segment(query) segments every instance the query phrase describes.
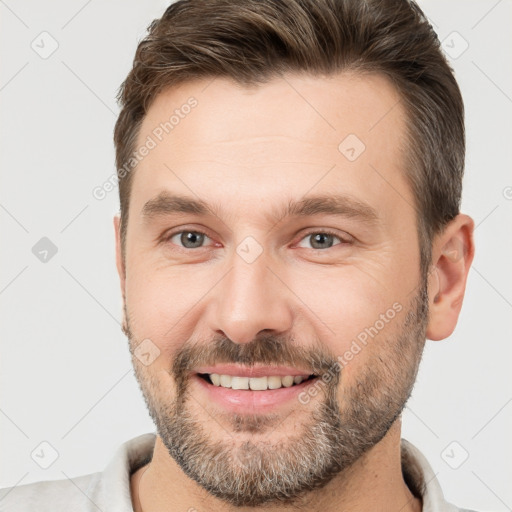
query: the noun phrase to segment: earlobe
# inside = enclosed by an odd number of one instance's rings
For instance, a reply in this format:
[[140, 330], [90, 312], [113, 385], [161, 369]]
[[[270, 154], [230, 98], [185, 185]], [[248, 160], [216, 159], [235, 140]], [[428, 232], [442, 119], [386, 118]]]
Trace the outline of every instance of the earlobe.
[[474, 223], [470, 217], [463, 214], [458, 214], [433, 241], [432, 252], [432, 262], [433, 268], [429, 276], [429, 321], [426, 335], [429, 340], [441, 340], [451, 335], [456, 326], [462, 305], [468, 273], [474, 256], [474, 243], [473, 239]]

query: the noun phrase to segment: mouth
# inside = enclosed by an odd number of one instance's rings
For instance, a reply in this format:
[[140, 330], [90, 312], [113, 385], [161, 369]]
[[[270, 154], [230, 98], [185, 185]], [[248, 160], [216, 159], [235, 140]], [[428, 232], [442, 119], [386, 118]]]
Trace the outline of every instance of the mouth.
[[206, 395], [207, 403], [213, 404], [230, 413], [250, 413], [254, 414], [275, 412], [279, 408], [297, 402], [295, 405], [300, 405], [300, 395], [320, 380], [320, 376], [306, 371], [288, 367], [244, 367], [237, 365], [218, 365], [220, 366], [199, 368], [191, 377], [197, 392]]

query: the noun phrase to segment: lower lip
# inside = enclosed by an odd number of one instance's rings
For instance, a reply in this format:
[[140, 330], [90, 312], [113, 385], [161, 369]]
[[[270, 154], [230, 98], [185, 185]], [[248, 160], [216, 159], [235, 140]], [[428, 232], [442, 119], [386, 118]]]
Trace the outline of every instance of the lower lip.
[[318, 377], [303, 382], [289, 387], [283, 387], [278, 389], [261, 391], [245, 390], [235, 390], [213, 385], [197, 375], [192, 376], [192, 381], [196, 382], [207, 394], [210, 399], [221, 406], [229, 412], [238, 413], [267, 413], [293, 400], [298, 400], [298, 395], [306, 390], [309, 386], [314, 384], [318, 381]]

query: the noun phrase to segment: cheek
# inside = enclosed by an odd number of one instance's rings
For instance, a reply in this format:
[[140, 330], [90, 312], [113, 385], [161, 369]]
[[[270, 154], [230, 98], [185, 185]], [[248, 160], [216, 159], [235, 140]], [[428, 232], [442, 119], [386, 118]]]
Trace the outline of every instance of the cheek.
[[172, 355], [190, 336], [190, 320], [194, 313], [194, 308], [200, 307], [198, 303], [205, 292], [206, 283], [202, 280], [197, 278], [193, 279], [185, 272], [176, 269], [166, 270], [151, 269], [146, 267], [142, 268], [132, 267], [132, 272], [127, 274], [126, 287], [126, 299], [131, 329], [137, 342], [147, 338], [157, 345], [167, 361], [172, 359]]
[[313, 271], [294, 276], [290, 274], [289, 281], [294, 283], [293, 289], [303, 304], [303, 313], [310, 322], [317, 326], [318, 333], [322, 333], [333, 355], [342, 355], [365, 329], [374, 325], [377, 320], [391, 308], [398, 295], [387, 280], [391, 281], [386, 275], [381, 265], [370, 266], [366, 261], [364, 265], [358, 264], [336, 268], [322, 269], [318, 268]]

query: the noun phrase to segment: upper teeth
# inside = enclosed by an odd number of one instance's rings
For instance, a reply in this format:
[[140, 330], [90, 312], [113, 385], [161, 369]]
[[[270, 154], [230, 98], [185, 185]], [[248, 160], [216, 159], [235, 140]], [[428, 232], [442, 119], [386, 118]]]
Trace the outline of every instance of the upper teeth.
[[305, 378], [301, 376], [286, 376], [282, 377], [278, 376], [251, 377], [245, 377], [225, 375], [221, 375], [214, 373], [208, 375], [215, 386], [219, 386], [227, 388], [243, 390], [257, 390], [278, 389], [282, 387], [289, 387], [295, 384], [300, 384]]

